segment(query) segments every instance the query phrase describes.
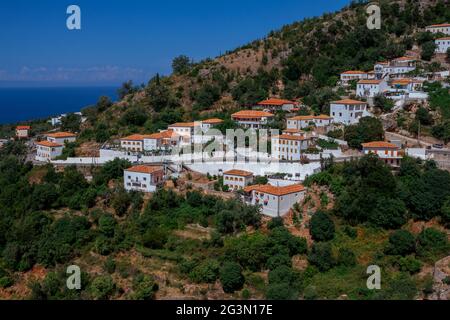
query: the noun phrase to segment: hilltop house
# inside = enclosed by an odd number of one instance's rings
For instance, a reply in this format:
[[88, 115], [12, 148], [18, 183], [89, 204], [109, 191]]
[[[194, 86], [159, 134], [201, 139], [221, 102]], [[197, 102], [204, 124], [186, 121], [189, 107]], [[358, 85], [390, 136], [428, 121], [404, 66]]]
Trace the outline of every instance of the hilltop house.
[[272, 154], [272, 158], [280, 160], [289, 161], [300, 161], [304, 155], [304, 152], [309, 148], [312, 143], [312, 139], [307, 137], [304, 132], [300, 131], [294, 132], [293, 129], [288, 130], [284, 131], [282, 135], [272, 137], [271, 142]]
[[16, 137], [19, 139], [27, 139], [29, 136], [29, 132], [31, 128], [30, 126], [17, 126], [16, 129]]
[[341, 72], [340, 78], [341, 84], [345, 86], [349, 85], [349, 81], [350, 82], [354, 80], [360, 80], [369, 79], [369, 73], [357, 70], [355, 71], [346, 71], [342, 73]]
[[245, 171], [241, 170], [230, 170], [223, 173], [223, 184], [229, 187], [229, 190], [234, 191], [245, 188], [247, 186], [253, 182], [254, 177], [252, 172]]
[[403, 56], [405, 57], [400, 57], [387, 62], [381, 62], [377, 63], [374, 67], [375, 75], [378, 80], [384, 79], [388, 76], [392, 78], [401, 77], [410, 72], [416, 70], [416, 59], [411, 57]]
[[236, 113], [232, 114], [231, 118], [235, 121], [241, 126], [245, 128], [261, 129], [267, 126], [270, 119], [274, 117], [274, 115], [270, 113], [264, 111], [244, 110]]
[[243, 189], [247, 196], [244, 196], [244, 201], [252, 205], [260, 205], [262, 209], [262, 213], [271, 217], [280, 217], [287, 214], [295, 204], [303, 200], [307, 191], [303, 185], [292, 185], [280, 187], [273, 186], [268, 184], [269, 185], [259, 185], [249, 186]]
[[160, 166], [156, 166], [138, 165], [125, 170], [124, 171], [124, 188], [128, 191], [136, 191], [148, 193], [155, 192], [158, 186], [164, 182], [164, 168]]
[[334, 123], [341, 123], [347, 125], [358, 123], [360, 118], [372, 115], [368, 110], [368, 107], [366, 102], [359, 101], [350, 99], [346, 99], [342, 100], [331, 102], [330, 107], [330, 113], [333, 118]]
[[441, 33], [445, 34], [450, 35], [450, 24], [446, 23], [442, 24], [437, 24], [429, 26], [426, 27], [426, 31], [433, 33]]
[[167, 130], [149, 135], [143, 135], [143, 147], [144, 151], [168, 150], [179, 145], [181, 142], [182, 137], [171, 130]]
[[439, 38], [435, 40], [435, 43], [437, 47], [436, 49], [436, 53], [447, 53], [448, 49], [450, 49], [450, 37], [445, 37], [443, 38]]
[[63, 145], [67, 142], [67, 143], [71, 143], [76, 141], [76, 135], [72, 133], [66, 132], [57, 132], [55, 133], [47, 134], [47, 141]]
[[401, 160], [403, 156], [400, 149], [397, 145], [387, 142], [383, 141], [376, 141], [362, 144], [364, 154], [375, 154], [382, 160], [387, 164], [393, 167], [399, 167]]
[[135, 134], [120, 139], [121, 148], [129, 152], [143, 152], [144, 150], [144, 137], [146, 136], [139, 134]]
[[223, 123], [224, 121], [220, 119], [216, 118], [211, 118], [213, 119], [209, 119], [201, 121], [201, 125], [202, 131], [203, 133], [207, 133], [210, 129], [212, 129]]
[[265, 109], [263, 110], [268, 110], [272, 112], [275, 112], [281, 110], [290, 112], [298, 106], [298, 103], [292, 101], [281, 99], [272, 98], [259, 102], [256, 106]]
[[201, 129], [201, 123], [199, 122], [185, 122], [181, 123], [176, 123], [169, 126], [168, 129], [173, 131], [177, 134], [182, 137], [182, 141], [181, 139], [182, 144], [190, 144], [194, 142], [194, 137], [196, 133], [195, 129], [196, 127], [200, 129]]
[[287, 121], [287, 129], [296, 129], [298, 130], [306, 128], [312, 125], [316, 127], [325, 127], [330, 126], [333, 120], [333, 118], [329, 116], [325, 115], [320, 115], [318, 116], [297, 116], [292, 118], [288, 118]]
[[357, 85], [357, 89], [356, 93], [358, 97], [372, 98], [378, 95], [384, 93], [382, 92], [388, 88], [388, 87], [387, 83], [383, 80], [372, 79], [370, 80], [360, 80]]
[[36, 147], [37, 151], [35, 159], [38, 161], [44, 162], [48, 162], [62, 155], [62, 152], [64, 147], [62, 144], [49, 141], [45, 140], [46, 141], [36, 142]]

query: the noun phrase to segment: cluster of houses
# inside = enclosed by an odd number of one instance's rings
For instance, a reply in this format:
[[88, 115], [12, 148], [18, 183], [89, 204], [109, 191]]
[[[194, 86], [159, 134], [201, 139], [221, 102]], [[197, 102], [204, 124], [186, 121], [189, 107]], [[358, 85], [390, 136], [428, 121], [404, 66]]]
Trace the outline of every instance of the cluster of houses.
[[36, 142], [36, 158], [35, 156], [36, 161], [44, 162], [48, 162], [61, 156], [66, 143], [71, 143], [76, 141], [76, 135], [72, 133], [66, 132], [57, 132], [55, 133], [51, 133], [46, 135], [46, 140]]
[[[442, 37], [435, 40], [436, 48], [436, 53], [441, 54], [446, 54], [450, 48], [450, 37]], [[426, 27], [426, 31], [433, 33], [445, 34], [446, 35], [450, 36], [450, 25], [449, 23], [445, 23], [443, 24], [439, 24], [433, 25]]]

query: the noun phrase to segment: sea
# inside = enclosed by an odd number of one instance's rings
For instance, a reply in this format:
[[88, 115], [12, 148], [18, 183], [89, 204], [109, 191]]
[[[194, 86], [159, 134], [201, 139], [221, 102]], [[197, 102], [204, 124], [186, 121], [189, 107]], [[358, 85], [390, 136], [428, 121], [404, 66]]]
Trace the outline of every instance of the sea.
[[117, 92], [118, 87], [110, 87], [56, 87], [52, 88], [48, 87], [40, 88], [0, 88], [0, 124], [11, 124], [31, 120], [45, 119], [51, 116], [56, 116], [65, 113], [78, 112], [85, 107], [96, 104], [100, 96], [109, 96], [113, 102], [117, 100]]

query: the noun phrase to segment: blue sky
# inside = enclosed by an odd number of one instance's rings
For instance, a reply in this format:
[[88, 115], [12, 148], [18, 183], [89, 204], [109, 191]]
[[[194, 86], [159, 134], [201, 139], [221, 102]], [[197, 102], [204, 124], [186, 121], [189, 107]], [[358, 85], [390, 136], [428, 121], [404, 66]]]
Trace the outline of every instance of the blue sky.
[[[146, 81], [157, 72], [167, 75], [171, 70], [171, 59], [180, 54], [185, 54], [197, 60], [215, 56], [253, 40], [264, 36], [270, 31], [306, 17], [318, 16], [325, 12], [332, 12], [345, 6], [350, 0], [167, 0], [163, 1], [143, 0], [16, 0], [0, 2], [0, 84], [15, 85], [94, 85], [117, 84], [131, 78], [138, 83]], [[66, 27], [66, 9], [73, 3], [81, 8], [81, 30], [69, 31]]]

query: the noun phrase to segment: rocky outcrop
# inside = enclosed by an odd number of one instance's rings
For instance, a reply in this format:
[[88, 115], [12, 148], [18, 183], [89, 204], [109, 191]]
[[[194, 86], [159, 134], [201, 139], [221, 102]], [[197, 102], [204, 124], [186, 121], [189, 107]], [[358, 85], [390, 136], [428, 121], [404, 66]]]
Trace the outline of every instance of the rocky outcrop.
[[441, 260], [436, 263], [434, 268], [433, 275], [434, 284], [433, 285], [433, 293], [429, 297], [430, 300], [450, 300], [450, 285], [444, 282], [446, 278], [450, 277], [450, 256], [449, 256]]

